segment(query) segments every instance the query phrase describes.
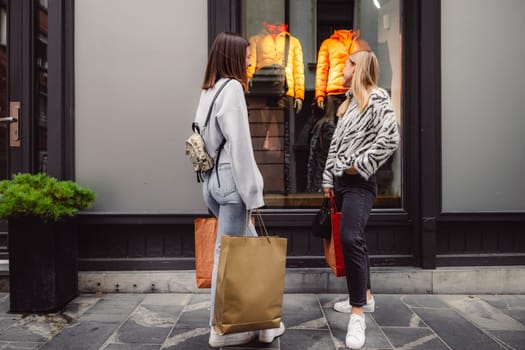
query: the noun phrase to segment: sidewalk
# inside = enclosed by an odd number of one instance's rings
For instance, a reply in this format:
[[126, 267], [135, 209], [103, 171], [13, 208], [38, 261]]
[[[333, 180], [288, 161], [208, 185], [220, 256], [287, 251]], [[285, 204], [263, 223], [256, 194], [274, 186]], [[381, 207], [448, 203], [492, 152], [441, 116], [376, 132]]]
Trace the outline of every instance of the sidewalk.
[[[71, 302], [62, 313], [43, 315], [24, 315], [8, 314], [9, 295], [0, 293], [0, 349], [92, 350], [156, 350], [160, 349], [181, 350], [210, 349], [207, 344], [208, 336], [209, 294], [104, 294], [100, 296], [93, 294], [83, 294]], [[465, 349], [485, 350], [504, 349], [525, 349], [525, 295], [422, 295], [376, 294], [376, 311], [366, 316], [367, 340], [364, 349], [422, 349], [426, 350]], [[344, 299], [345, 294], [298, 294], [286, 293], [284, 299], [283, 320], [287, 328], [286, 333], [272, 344], [264, 345], [256, 341], [241, 347], [230, 347], [226, 349], [338, 350], [345, 349], [344, 341], [348, 316], [331, 310], [334, 302]]]

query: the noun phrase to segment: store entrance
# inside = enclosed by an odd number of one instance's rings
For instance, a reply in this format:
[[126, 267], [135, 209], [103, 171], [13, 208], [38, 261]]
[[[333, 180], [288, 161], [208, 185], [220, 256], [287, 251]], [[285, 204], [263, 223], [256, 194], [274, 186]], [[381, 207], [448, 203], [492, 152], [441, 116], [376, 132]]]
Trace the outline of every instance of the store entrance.
[[[47, 170], [47, 83], [48, 79], [47, 64], [48, 0], [35, 1], [31, 0], [0, 0], [0, 180], [9, 179], [14, 174], [23, 172], [34, 173]], [[7, 247], [7, 221], [0, 221], [0, 273], [4, 267], [8, 256]]]

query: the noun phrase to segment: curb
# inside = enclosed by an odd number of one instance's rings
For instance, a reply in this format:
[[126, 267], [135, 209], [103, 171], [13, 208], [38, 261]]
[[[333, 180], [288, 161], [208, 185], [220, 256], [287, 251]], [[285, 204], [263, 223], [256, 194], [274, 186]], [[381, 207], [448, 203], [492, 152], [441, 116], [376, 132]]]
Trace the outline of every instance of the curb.
[[[371, 268], [371, 282], [374, 293], [391, 294], [525, 294], [525, 266], [507, 266], [505, 267], [450, 267], [428, 270], [411, 267]], [[94, 293], [98, 292], [111, 293], [209, 293], [209, 289], [196, 289], [194, 270], [177, 270], [174, 271], [79, 271], [79, 292], [84, 293]], [[292, 268], [286, 270], [285, 285], [285, 293], [347, 293], [346, 278], [336, 278], [328, 268]]]

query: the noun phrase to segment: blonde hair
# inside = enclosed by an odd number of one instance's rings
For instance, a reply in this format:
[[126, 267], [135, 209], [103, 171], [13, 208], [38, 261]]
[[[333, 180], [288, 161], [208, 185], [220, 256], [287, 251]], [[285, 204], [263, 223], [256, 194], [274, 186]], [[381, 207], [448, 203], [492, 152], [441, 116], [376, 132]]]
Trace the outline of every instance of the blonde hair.
[[372, 89], [376, 88], [377, 86], [379, 74], [379, 64], [376, 55], [370, 51], [358, 51], [350, 56], [350, 59], [356, 64], [351, 84], [351, 89], [360, 113], [364, 111], [368, 105], [368, 100]]

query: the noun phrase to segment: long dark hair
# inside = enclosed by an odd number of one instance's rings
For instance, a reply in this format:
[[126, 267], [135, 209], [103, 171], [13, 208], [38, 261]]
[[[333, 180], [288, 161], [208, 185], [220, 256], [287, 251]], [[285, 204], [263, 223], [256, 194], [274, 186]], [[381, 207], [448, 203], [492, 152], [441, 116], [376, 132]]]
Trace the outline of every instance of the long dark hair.
[[206, 69], [202, 89], [211, 89], [220, 78], [232, 78], [238, 80], [243, 86], [246, 91], [247, 87], [246, 49], [249, 45], [248, 41], [237, 33], [222, 32], [217, 35], [212, 45]]

